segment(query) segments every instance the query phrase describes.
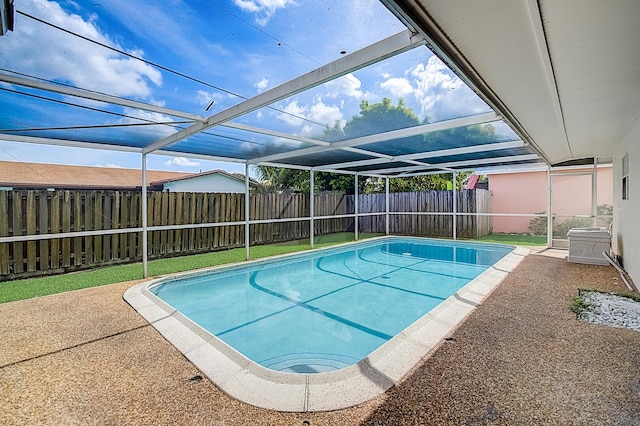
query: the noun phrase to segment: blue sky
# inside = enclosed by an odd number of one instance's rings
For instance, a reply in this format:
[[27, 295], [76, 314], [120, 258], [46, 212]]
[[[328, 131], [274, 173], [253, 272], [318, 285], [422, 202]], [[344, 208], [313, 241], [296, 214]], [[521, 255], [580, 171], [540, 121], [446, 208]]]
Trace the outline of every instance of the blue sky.
[[[338, 58], [405, 29], [403, 25], [378, 1], [370, 0], [220, 0], [178, 0], [164, 1], [146, 0], [73, 1], [21, 0], [15, 3], [18, 10], [88, 38], [129, 53], [206, 83], [197, 83], [45, 25], [21, 14], [16, 15], [15, 31], [0, 39], [0, 68], [32, 76], [202, 115], [213, 114]], [[282, 101], [237, 120], [242, 123], [308, 137], [320, 134], [325, 125], [343, 124], [358, 112], [360, 101], [378, 102], [386, 96], [396, 103], [401, 97], [422, 119], [426, 116], [435, 121], [488, 111], [488, 107], [426, 48], [418, 48]], [[63, 106], [0, 90], [0, 128], [45, 127], [136, 123], [140, 119], [169, 122], [177, 118], [82, 100], [84, 106], [104, 110], [112, 114]], [[139, 168], [140, 154], [88, 149], [53, 147], [0, 141], [0, 160]], [[216, 168], [243, 172], [244, 165], [177, 157], [150, 155], [147, 163], [150, 169], [196, 172]], [[150, 142], [176, 131], [168, 125], [152, 128], [119, 128], [119, 138], [139, 138], [140, 143]], [[100, 139], [115, 134], [113, 129], [78, 130], [76, 134]], [[57, 100], [79, 102], [60, 95]], [[0, 88], [15, 89], [7, 84]]]

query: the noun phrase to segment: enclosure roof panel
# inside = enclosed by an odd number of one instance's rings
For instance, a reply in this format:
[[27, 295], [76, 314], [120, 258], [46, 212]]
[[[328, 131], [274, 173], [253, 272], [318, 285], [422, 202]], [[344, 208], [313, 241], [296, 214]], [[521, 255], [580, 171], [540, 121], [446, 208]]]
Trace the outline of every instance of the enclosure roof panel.
[[490, 156], [498, 155], [502, 164], [511, 155], [514, 162], [538, 160], [536, 151], [527, 145], [527, 140], [499, 115], [430, 49], [433, 42], [390, 7], [393, 2], [372, 0], [357, 2], [330, 1], [280, 2], [276, 5], [235, 1], [207, 2], [188, 0], [171, 5], [143, 0], [115, 1], [107, 7], [97, 3], [78, 3], [49, 0], [25, 0], [16, 5], [16, 29], [0, 39], [0, 140], [30, 143], [88, 147], [212, 159], [253, 164], [276, 164], [298, 168], [362, 173], [383, 170], [388, 173], [441, 170], [485, 164]]

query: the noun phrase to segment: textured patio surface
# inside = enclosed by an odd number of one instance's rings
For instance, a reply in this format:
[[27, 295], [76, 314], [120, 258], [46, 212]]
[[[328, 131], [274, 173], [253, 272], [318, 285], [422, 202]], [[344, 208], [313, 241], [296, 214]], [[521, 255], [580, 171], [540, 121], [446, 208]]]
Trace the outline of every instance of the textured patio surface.
[[522, 263], [447, 341], [388, 393], [357, 407], [326, 413], [282, 413], [255, 408], [229, 398], [206, 379], [198, 379], [199, 372], [121, 299], [123, 292], [134, 283], [123, 283], [0, 305], [0, 424], [79, 424], [314, 425], [491, 424], [520, 425], [543, 424], [612, 424], [625, 425], [640, 424], [640, 333], [579, 322], [568, 308], [579, 287], [625, 293], [626, 289], [613, 267], [568, 264], [564, 259], [531, 254]]

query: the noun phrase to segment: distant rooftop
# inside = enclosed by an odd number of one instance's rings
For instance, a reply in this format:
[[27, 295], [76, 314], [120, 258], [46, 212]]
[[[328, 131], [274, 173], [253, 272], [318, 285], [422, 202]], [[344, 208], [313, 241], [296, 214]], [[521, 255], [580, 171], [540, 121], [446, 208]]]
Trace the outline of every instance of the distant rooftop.
[[[17, 189], [51, 188], [60, 189], [140, 189], [143, 182], [140, 169], [76, 166], [20, 162], [0, 161], [0, 187], [9, 187]], [[147, 170], [147, 181], [150, 186], [153, 182], [173, 180], [193, 176], [191, 173]]]

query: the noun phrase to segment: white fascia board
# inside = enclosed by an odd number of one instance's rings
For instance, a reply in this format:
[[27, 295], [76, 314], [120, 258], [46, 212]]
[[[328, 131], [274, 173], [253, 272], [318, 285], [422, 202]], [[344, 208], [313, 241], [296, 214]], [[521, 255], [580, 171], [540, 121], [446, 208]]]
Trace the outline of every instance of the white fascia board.
[[32, 80], [0, 73], [0, 82], [3, 82], [36, 89], [54, 93], [61, 94], [112, 104], [148, 111], [154, 112], [201, 122], [206, 120], [205, 117], [180, 111], [149, 104], [91, 91], [49, 83]]
[[145, 148], [144, 153], [150, 153], [165, 146], [179, 141], [214, 126], [224, 123], [268, 105], [352, 72], [359, 69], [412, 49], [426, 43], [422, 36], [417, 36], [409, 31], [405, 30], [316, 69], [281, 85], [261, 93], [240, 103], [207, 118], [205, 122], [197, 123], [174, 134], [154, 142]]
[[[551, 56], [548, 47], [548, 41], [545, 33], [538, 1], [534, 0], [527, 0], [526, 3], [531, 25], [538, 50], [538, 54], [544, 71], [543, 75], [551, 98], [553, 111], [557, 118], [558, 122], [565, 123], [564, 116], [558, 91], [558, 86], [551, 61]], [[573, 157], [571, 146], [569, 142], [565, 124], [562, 128], [562, 138], [568, 149], [570, 156]]]

